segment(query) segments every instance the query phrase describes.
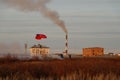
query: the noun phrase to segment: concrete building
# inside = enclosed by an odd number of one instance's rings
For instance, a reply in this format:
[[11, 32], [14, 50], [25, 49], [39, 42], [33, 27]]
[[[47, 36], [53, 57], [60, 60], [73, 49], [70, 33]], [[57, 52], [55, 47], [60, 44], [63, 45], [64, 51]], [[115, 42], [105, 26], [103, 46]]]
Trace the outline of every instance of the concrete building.
[[83, 56], [100, 56], [104, 55], [104, 48], [98, 47], [92, 47], [90, 48], [83, 48]]
[[37, 56], [42, 55], [46, 55], [50, 52], [50, 48], [48, 47], [43, 46], [39, 44], [37, 45], [35, 45], [30, 48], [31, 57], [32, 56]]

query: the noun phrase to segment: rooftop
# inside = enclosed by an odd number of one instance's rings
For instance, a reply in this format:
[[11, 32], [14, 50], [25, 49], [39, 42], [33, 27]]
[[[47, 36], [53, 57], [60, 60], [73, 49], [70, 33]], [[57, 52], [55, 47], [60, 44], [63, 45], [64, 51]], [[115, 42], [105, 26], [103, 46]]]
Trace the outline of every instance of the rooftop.
[[101, 47], [87, 47], [90, 48], [103, 48]]
[[45, 46], [44, 46], [40, 44], [36, 45], [34, 45], [30, 48], [50, 48]]

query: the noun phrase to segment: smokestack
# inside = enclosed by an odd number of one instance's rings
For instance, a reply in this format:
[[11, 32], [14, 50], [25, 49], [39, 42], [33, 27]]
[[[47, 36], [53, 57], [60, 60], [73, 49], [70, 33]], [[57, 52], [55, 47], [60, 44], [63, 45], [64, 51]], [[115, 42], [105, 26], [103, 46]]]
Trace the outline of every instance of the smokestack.
[[25, 48], [25, 54], [27, 54], [27, 43], [24, 44]]
[[65, 47], [65, 54], [68, 54], [68, 34], [66, 34], [66, 38]]

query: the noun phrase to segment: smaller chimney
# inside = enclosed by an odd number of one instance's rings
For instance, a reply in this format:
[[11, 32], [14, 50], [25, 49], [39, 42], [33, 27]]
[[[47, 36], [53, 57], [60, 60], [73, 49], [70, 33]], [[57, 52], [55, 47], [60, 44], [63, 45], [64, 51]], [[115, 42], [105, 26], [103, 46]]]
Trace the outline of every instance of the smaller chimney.
[[25, 50], [25, 54], [27, 54], [27, 43], [24, 44]]

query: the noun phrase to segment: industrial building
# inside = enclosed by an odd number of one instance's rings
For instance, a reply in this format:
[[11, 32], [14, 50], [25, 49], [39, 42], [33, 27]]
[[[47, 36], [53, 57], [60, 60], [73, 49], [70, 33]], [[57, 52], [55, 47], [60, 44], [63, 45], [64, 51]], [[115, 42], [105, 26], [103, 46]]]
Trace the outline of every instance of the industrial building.
[[98, 47], [91, 47], [89, 48], [83, 48], [83, 56], [100, 56], [104, 55], [104, 48]]
[[32, 56], [37, 56], [42, 55], [46, 55], [50, 52], [50, 48], [42, 45], [40, 44], [36, 45], [35, 45], [30, 48], [31, 57]]

